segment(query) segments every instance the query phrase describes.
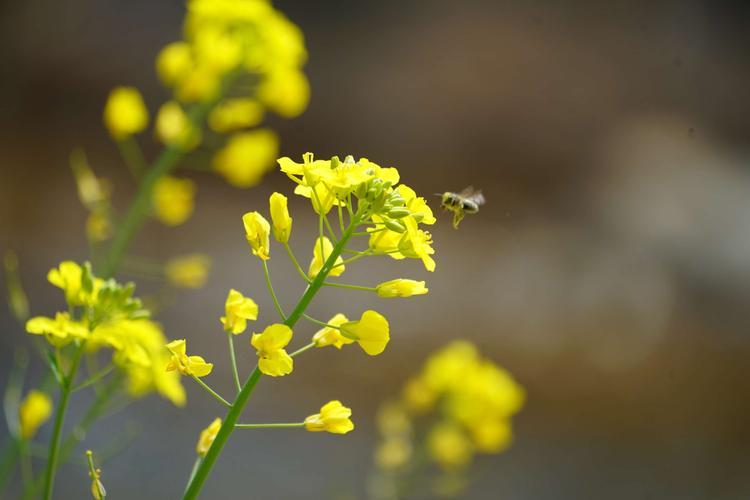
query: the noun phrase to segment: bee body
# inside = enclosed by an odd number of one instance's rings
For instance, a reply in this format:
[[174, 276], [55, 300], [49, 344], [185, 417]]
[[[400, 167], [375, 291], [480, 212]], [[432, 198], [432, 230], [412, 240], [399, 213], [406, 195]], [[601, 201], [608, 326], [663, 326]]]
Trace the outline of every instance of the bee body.
[[478, 213], [480, 206], [485, 203], [485, 198], [480, 191], [475, 191], [471, 186], [458, 193], [450, 192], [446, 192], [441, 195], [442, 202], [441, 205], [443, 209], [453, 212], [453, 227], [457, 229], [459, 224], [466, 214], [474, 214]]

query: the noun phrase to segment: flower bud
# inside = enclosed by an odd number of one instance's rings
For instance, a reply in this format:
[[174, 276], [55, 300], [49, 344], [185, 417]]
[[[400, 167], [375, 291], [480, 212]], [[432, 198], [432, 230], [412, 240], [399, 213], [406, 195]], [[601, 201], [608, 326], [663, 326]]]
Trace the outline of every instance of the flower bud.
[[275, 239], [281, 243], [287, 243], [291, 233], [293, 219], [289, 215], [287, 204], [288, 200], [285, 196], [275, 191], [271, 196], [269, 201], [270, 207], [270, 211], [273, 227], [273, 232]]
[[410, 211], [404, 207], [394, 207], [387, 212], [388, 216], [394, 219], [399, 219], [410, 215]]
[[387, 219], [383, 220], [385, 226], [390, 230], [400, 233], [405, 233], [406, 229], [405, 225], [401, 221], [397, 220]]

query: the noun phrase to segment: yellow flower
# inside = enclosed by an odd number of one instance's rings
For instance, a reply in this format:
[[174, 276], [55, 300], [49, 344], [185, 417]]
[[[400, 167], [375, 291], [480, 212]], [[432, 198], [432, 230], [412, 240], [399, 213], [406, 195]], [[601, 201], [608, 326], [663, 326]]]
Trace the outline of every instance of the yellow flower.
[[157, 73], [164, 84], [168, 86], [172, 86], [181, 81], [184, 77], [192, 68], [192, 58], [190, 45], [184, 42], [174, 42], [164, 47], [157, 57], [156, 64]]
[[420, 295], [427, 294], [428, 290], [425, 286], [425, 282], [406, 279], [396, 279], [378, 284], [376, 287], [377, 294], [381, 297], [385, 298], [404, 297], [409, 297], [415, 295]]
[[180, 340], [175, 340], [166, 345], [167, 348], [172, 355], [170, 360], [166, 368], [167, 371], [178, 371], [184, 375], [189, 375], [198, 377], [202, 377], [210, 374], [213, 368], [213, 363], [208, 363], [200, 356], [186, 356], [186, 341], [182, 339]]
[[334, 327], [328, 326], [321, 329], [315, 333], [312, 339], [316, 347], [320, 348], [332, 345], [338, 349], [341, 349], [342, 345], [354, 343], [354, 340], [344, 337], [338, 328], [332, 328], [335, 327], [339, 327], [348, 321], [348, 319], [345, 315], [338, 313], [327, 322]]
[[436, 392], [420, 378], [412, 378], [405, 384], [403, 392], [403, 400], [410, 411], [416, 414], [423, 414], [432, 408], [437, 398]]
[[48, 281], [55, 286], [62, 289], [65, 294], [66, 302], [70, 305], [82, 305], [83, 301], [82, 293], [81, 280], [83, 271], [80, 265], [72, 261], [63, 261], [58, 267], [50, 270], [47, 275]]
[[[308, 276], [313, 279], [321, 270], [334, 248], [332, 243], [327, 237], [323, 236], [316, 239], [313, 249], [313, 258], [311, 261], [308, 271]], [[345, 270], [345, 265], [343, 264], [343, 260], [340, 255], [327, 275], [332, 276], [340, 276]]]
[[374, 356], [383, 352], [390, 339], [389, 332], [389, 324], [385, 317], [373, 310], [367, 310], [362, 315], [360, 320], [346, 322], [341, 325], [341, 334], [348, 338], [357, 341], [362, 349], [369, 355]]
[[256, 100], [249, 98], [235, 98], [225, 100], [213, 109], [209, 116], [208, 122], [210, 127], [215, 131], [219, 133], [226, 133], [257, 125], [261, 122], [264, 116], [264, 108]]
[[246, 234], [246, 238], [252, 250], [252, 253], [263, 260], [268, 260], [270, 257], [270, 243], [269, 239], [270, 225], [266, 219], [259, 213], [254, 211], [246, 213], [242, 218]]
[[402, 219], [406, 228], [406, 232], [398, 244], [398, 248], [403, 255], [410, 258], [418, 258], [422, 260], [426, 269], [431, 272], [435, 270], [435, 263], [431, 256], [435, 252], [431, 245], [432, 242], [430, 233], [419, 229], [416, 221], [410, 215]]
[[472, 443], [461, 429], [457, 425], [445, 422], [436, 425], [430, 432], [427, 439], [427, 445], [428, 451], [432, 459], [445, 469], [450, 470], [461, 468], [467, 465], [472, 461], [473, 451]]
[[189, 179], [182, 179], [171, 176], [163, 176], [156, 182], [152, 196], [152, 200], [155, 216], [166, 225], [171, 226], [176, 226], [182, 224], [191, 216], [194, 209], [194, 199], [196, 191], [195, 183]]
[[26, 323], [26, 328], [27, 332], [33, 334], [43, 335], [52, 346], [61, 347], [76, 339], [86, 339], [89, 335], [89, 329], [82, 323], [72, 320], [67, 312], [58, 312], [54, 319], [40, 316], [29, 319]]
[[478, 421], [469, 427], [470, 433], [477, 451], [485, 453], [499, 453], [510, 447], [512, 440], [512, 432], [510, 422], [508, 419], [489, 418], [482, 421]]
[[405, 201], [405, 206], [413, 216], [420, 217], [419, 223], [431, 225], [435, 223], [436, 221], [432, 211], [423, 197], [418, 197], [413, 189], [403, 184], [401, 184], [395, 189]]
[[251, 344], [257, 351], [257, 355], [259, 359], [258, 366], [261, 372], [267, 375], [276, 377], [286, 375], [292, 372], [293, 368], [293, 360], [283, 348], [290, 342], [292, 335], [292, 329], [283, 324], [271, 324], [261, 334], [253, 333], [251, 340]]
[[412, 446], [410, 441], [400, 436], [387, 437], [377, 448], [375, 454], [375, 461], [378, 466], [384, 469], [396, 469], [406, 464], [412, 455]]
[[204, 286], [207, 280], [211, 266], [211, 258], [203, 254], [191, 254], [171, 258], [166, 264], [165, 269], [165, 273], [168, 280], [173, 286], [185, 288], [192, 288], [196, 289]]
[[253, 131], [240, 133], [233, 135], [222, 149], [214, 156], [213, 163], [214, 170], [223, 176], [232, 185], [243, 188], [255, 186], [262, 180], [263, 175], [272, 168], [274, 160], [278, 154], [279, 142], [277, 135], [269, 129], [258, 129]]
[[221, 427], [222, 423], [221, 418], [216, 418], [206, 428], [201, 431], [199, 439], [196, 446], [196, 451], [199, 456], [204, 457], [213, 443]]
[[113, 232], [112, 224], [106, 212], [102, 211], [93, 211], [86, 220], [86, 234], [89, 239], [93, 241], [100, 242], [108, 240], [112, 236]]
[[32, 438], [36, 433], [39, 427], [45, 423], [51, 415], [53, 407], [51, 398], [46, 394], [37, 390], [31, 390], [20, 404], [19, 409], [19, 429], [21, 437], [26, 440]]
[[286, 197], [278, 192], [274, 192], [269, 199], [270, 211], [273, 227], [273, 232], [275, 239], [281, 243], [288, 242], [291, 232], [293, 219], [289, 216], [288, 207], [287, 208], [288, 201]]
[[169, 101], [162, 105], [158, 112], [156, 120], [156, 134], [160, 141], [167, 145], [174, 146], [186, 151], [192, 150], [200, 144], [201, 138], [200, 130], [196, 129], [190, 121], [187, 115], [177, 101]]
[[301, 114], [307, 106], [310, 96], [309, 84], [303, 72], [296, 69], [289, 69], [285, 68], [270, 72], [261, 82], [258, 88], [258, 99], [270, 109], [282, 116], [288, 118], [292, 118]]
[[318, 214], [327, 214], [333, 206], [343, 204], [336, 197], [335, 193], [327, 188], [323, 183], [317, 183], [312, 187], [301, 184], [295, 187], [294, 193], [310, 199], [314, 210]]
[[220, 318], [225, 330], [234, 334], [239, 334], [245, 331], [248, 320], [257, 320], [258, 314], [258, 305], [250, 298], [246, 298], [237, 290], [231, 289], [228, 294], [225, 305], [225, 316]]
[[354, 429], [354, 425], [350, 418], [352, 413], [350, 409], [342, 405], [340, 401], [335, 400], [327, 403], [320, 409], [320, 413], [308, 416], [305, 420], [305, 429], [312, 432], [319, 432], [324, 431], [337, 434], [345, 434]]
[[129, 136], [144, 130], [148, 124], [149, 119], [147, 110], [140, 94], [134, 87], [117, 87], [111, 91], [104, 109], [104, 122], [109, 131], [111, 136], [116, 140], [122, 140]]
[[219, 75], [212, 69], [205, 66], [195, 66], [187, 73], [182, 78], [177, 85], [175, 94], [180, 101], [187, 102], [192, 102], [207, 101], [213, 99], [217, 96], [220, 86], [221, 80]]

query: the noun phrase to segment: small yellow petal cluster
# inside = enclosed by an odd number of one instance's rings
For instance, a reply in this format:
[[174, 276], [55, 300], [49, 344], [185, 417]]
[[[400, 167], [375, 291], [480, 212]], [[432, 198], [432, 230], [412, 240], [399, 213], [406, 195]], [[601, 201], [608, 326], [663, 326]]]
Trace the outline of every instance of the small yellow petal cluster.
[[53, 407], [51, 398], [45, 393], [38, 390], [31, 390], [20, 404], [18, 412], [19, 422], [19, 431], [22, 439], [27, 440], [33, 437], [36, 433], [39, 427], [49, 419], [52, 414]]
[[241, 292], [231, 289], [228, 294], [225, 304], [225, 316], [221, 317], [220, 320], [226, 331], [236, 335], [245, 331], [248, 320], [257, 321], [259, 309], [257, 304], [250, 298], [245, 297]]
[[270, 257], [270, 225], [266, 219], [258, 212], [250, 212], [245, 214], [242, 218], [245, 230], [247, 240], [251, 248], [253, 254], [263, 260], [268, 260]]
[[145, 129], [147, 127], [149, 119], [148, 112], [141, 96], [137, 89], [130, 87], [117, 87], [111, 91], [104, 109], [104, 122], [109, 131], [111, 136], [116, 140], [122, 140]]
[[344, 407], [340, 401], [334, 400], [322, 406], [319, 413], [307, 417], [304, 422], [306, 430], [313, 432], [326, 432], [338, 434], [346, 434], [354, 429], [354, 425], [350, 418], [352, 414], [351, 408]]
[[245, 188], [256, 186], [267, 172], [272, 169], [273, 161], [277, 156], [279, 148], [279, 140], [277, 135], [269, 129], [257, 129], [252, 131], [233, 134], [223, 148], [217, 152], [213, 159], [213, 167], [216, 172], [221, 175], [231, 184], [238, 187]]
[[406, 279], [396, 279], [381, 283], [376, 286], [376, 292], [379, 296], [384, 298], [409, 297], [416, 295], [423, 295], [428, 293], [428, 290], [425, 285], [425, 281], [418, 281]]
[[257, 100], [250, 98], [231, 98], [225, 100], [213, 110], [209, 116], [209, 126], [215, 131], [219, 133], [226, 133], [257, 125], [263, 120], [264, 114], [264, 108]]
[[213, 443], [221, 427], [222, 423], [221, 418], [215, 418], [206, 428], [201, 431], [196, 447], [196, 453], [201, 457], [205, 456]]
[[183, 375], [202, 377], [210, 374], [213, 368], [213, 364], [205, 361], [203, 357], [195, 355], [189, 356], [186, 353], [186, 343], [185, 339], [181, 339], [172, 341], [166, 345], [167, 350], [172, 354], [169, 362], [166, 366], [166, 371], [177, 371]]
[[[308, 269], [308, 276], [313, 279], [320, 272], [328, 258], [333, 251], [334, 247], [330, 240], [325, 236], [324, 236], [317, 239], [313, 247], [313, 257]], [[333, 266], [329, 271], [328, 276], [340, 276], [345, 270], [342, 257], [338, 256], [335, 261]]]
[[330, 326], [326, 326], [315, 333], [312, 340], [315, 344], [315, 346], [321, 348], [331, 345], [340, 350], [344, 345], [353, 343], [354, 340], [343, 336], [340, 331], [340, 326], [349, 321], [345, 315], [338, 313], [327, 322]]
[[212, 262], [209, 256], [202, 254], [188, 254], [170, 259], [165, 266], [165, 274], [171, 285], [181, 288], [191, 288], [195, 289], [203, 287], [207, 282]]
[[315, 333], [312, 340], [315, 346], [320, 348], [328, 346], [333, 346], [340, 350], [343, 345], [357, 342], [368, 355], [374, 356], [383, 352], [390, 339], [389, 324], [385, 317], [376, 311], [368, 310], [361, 315], [360, 320], [350, 321], [342, 314], [337, 314], [331, 318], [325, 327]]
[[291, 234], [293, 219], [290, 217], [288, 209], [288, 201], [287, 197], [280, 193], [274, 192], [270, 197], [269, 201], [270, 211], [272, 222], [274, 238], [281, 243], [288, 243]]
[[167, 145], [176, 147], [184, 151], [188, 151], [193, 149], [199, 145], [201, 140], [201, 132], [192, 123], [180, 104], [175, 101], [169, 101], [161, 106], [156, 117], [156, 135], [161, 142]]
[[287, 325], [281, 324], [272, 324], [266, 328], [261, 334], [253, 333], [251, 340], [251, 344], [257, 351], [257, 355], [259, 359], [258, 366], [262, 373], [273, 377], [286, 375], [292, 372], [293, 368], [293, 360], [285, 350], [284, 348], [291, 340], [293, 333], [291, 329]]
[[188, 220], [192, 214], [194, 209], [194, 201], [196, 190], [195, 183], [189, 179], [179, 178], [172, 176], [162, 176], [155, 184], [152, 196], [152, 203], [154, 211], [154, 215], [164, 224], [170, 226], [176, 226], [181, 224]]
[[97, 177], [88, 163], [85, 153], [81, 149], [76, 149], [71, 153], [70, 162], [76, 182], [79, 200], [89, 213], [86, 223], [86, 233], [89, 240], [95, 242], [100, 242], [109, 239], [113, 232], [111, 216], [112, 209], [110, 201], [112, 189], [107, 180]]

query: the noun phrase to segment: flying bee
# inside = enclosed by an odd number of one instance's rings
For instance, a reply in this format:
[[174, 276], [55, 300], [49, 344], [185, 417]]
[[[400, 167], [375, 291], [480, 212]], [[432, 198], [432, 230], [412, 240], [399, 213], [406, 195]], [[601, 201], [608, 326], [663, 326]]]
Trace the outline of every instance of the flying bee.
[[446, 192], [442, 194], [438, 194], [442, 200], [441, 205], [444, 210], [453, 212], [453, 226], [456, 230], [459, 224], [466, 214], [474, 214], [479, 211], [479, 207], [485, 203], [485, 199], [480, 190], [476, 191], [470, 186], [459, 193], [450, 192]]

